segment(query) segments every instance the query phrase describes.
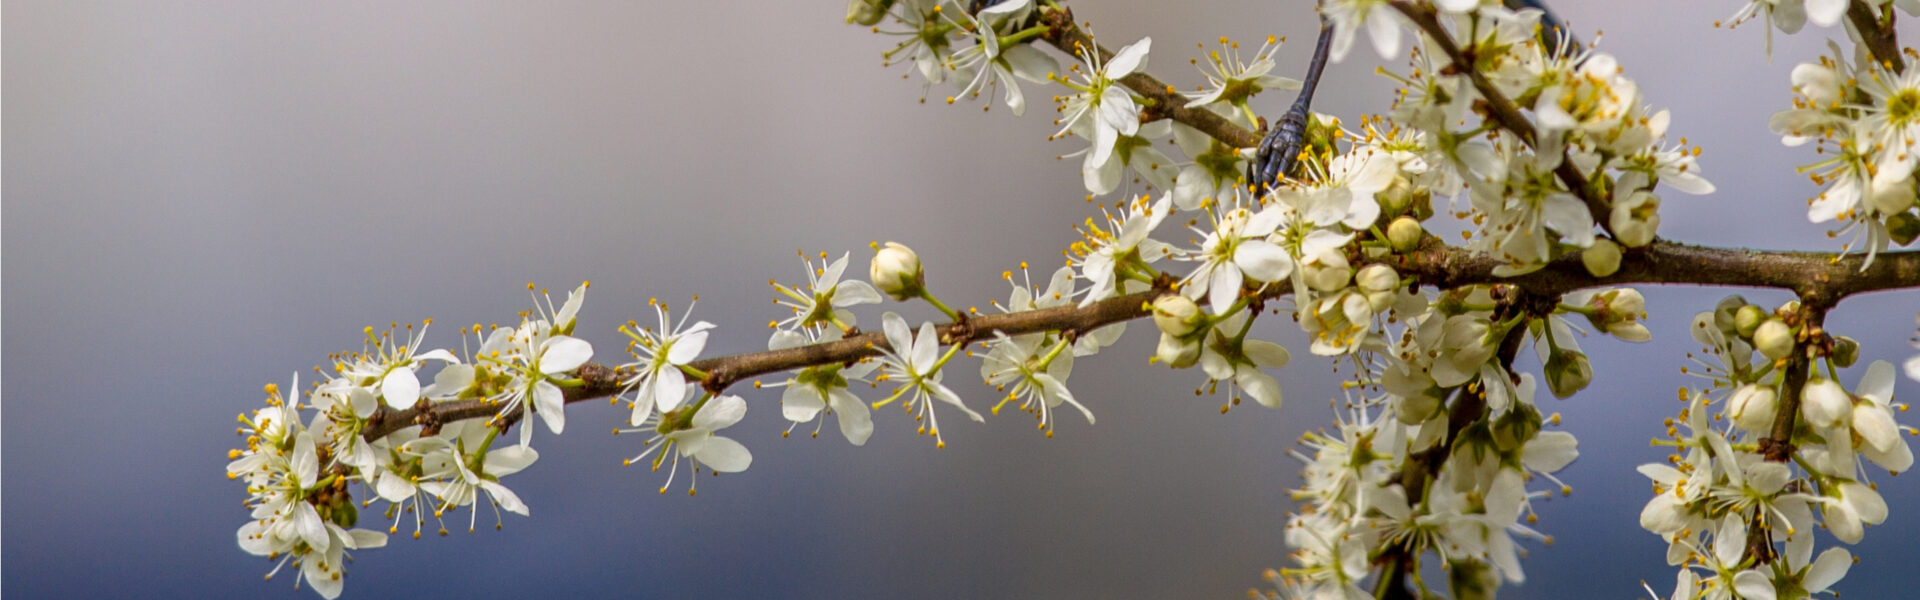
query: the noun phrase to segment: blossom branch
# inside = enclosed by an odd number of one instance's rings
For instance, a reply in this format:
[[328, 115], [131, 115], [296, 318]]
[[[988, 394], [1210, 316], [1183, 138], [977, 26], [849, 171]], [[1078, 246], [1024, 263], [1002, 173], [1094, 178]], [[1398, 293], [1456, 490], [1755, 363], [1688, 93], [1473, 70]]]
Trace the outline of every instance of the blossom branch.
[[[966, 317], [939, 327], [942, 343], [964, 344], [996, 331], [1011, 335], [1048, 331], [1088, 332], [1106, 325], [1151, 315], [1147, 305], [1168, 286], [1161, 286], [1155, 289], [1104, 300], [1085, 307], [1067, 306], [1005, 314]], [[700, 385], [716, 393], [739, 381], [756, 376], [817, 365], [850, 362], [879, 355], [890, 346], [881, 332], [869, 332], [834, 341], [783, 349], [716, 357], [695, 361], [688, 366], [708, 374]], [[410, 426], [434, 427], [459, 420], [494, 417], [502, 404], [484, 399], [468, 399], [448, 402], [422, 403], [403, 411], [382, 407], [370, 420], [361, 435], [370, 442]], [[621, 382], [633, 377], [633, 372], [591, 362], [579, 368], [575, 376], [585, 383], [563, 390], [566, 403], [611, 397], [625, 389]]]
[[1797, 315], [1803, 324], [1800, 330], [1803, 340], [1797, 340], [1794, 350], [1787, 359], [1779, 403], [1770, 435], [1760, 441], [1760, 451], [1770, 462], [1785, 462], [1790, 459], [1794, 449], [1791, 441], [1804, 390], [1808, 380], [1811, 357], [1816, 348], [1831, 348], [1831, 343], [1822, 330], [1825, 315], [1829, 306], [1815, 304], [1804, 297]]
[[[1377, 260], [1424, 285], [1445, 289], [1497, 283], [1514, 284], [1531, 294], [1552, 296], [1587, 288], [1643, 283], [1779, 288], [1794, 291], [1810, 306], [1832, 306], [1847, 296], [1874, 291], [1920, 288], [1920, 251], [1884, 252], [1866, 268], [1864, 256], [1716, 248], [1657, 241], [1624, 257], [1618, 272], [1603, 278], [1589, 274], [1577, 256], [1564, 257], [1535, 272], [1512, 277], [1495, 276], [1494, 269], [1504, 263], [1499, 258], [1443, 245], [1432, 239], [1422, 249]], [[1148, 304], [1169, 286], [1163, 285], [1152, 290], [1104, 300], [1083, 308], [1069, 306], [1007, 314], [973, 316], [940, 326], [942, 342], [957, 344], [981, 338], [996, 330], [1011, 335], [1047, 331], [1088, 332], [1101, 326], [1149, 316]], [[703, 359], [688, 365], [709, 375], [701, 384], [711, 390], [722, 390], [740, 380], [771, 373], [875, 356], [888, 345], [878, 332], [813, 345]], [[501, 405], [480, 398], [418, 405], [401, 411], [382, 406], [361, 434], [373, 441], [411, 425], [434, 427], [460, 420], [495, 416]], [[616, 396], [633, 373], [598, 364], [587, 364], [576, 373], [584, 384], [563, 389], [567, 403]], [[1271, 296], [1285, 295], [1286, 290], [1275, 288]]]

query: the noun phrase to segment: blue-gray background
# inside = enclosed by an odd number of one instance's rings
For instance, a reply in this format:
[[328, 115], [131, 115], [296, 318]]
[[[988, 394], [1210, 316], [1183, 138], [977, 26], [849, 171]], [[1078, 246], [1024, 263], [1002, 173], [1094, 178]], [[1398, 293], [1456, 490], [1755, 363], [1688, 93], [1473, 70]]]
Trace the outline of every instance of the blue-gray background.
[[[591, 279], [582, 330], [606, 360], [620, 359], [615, 323], [650, 316], [645, 301], [702, 295], [698, 316], [720, 323], [709, 350], [731, 354], [764, 346], [770, 279], [800, 280], [794, 249], [851, 251], [861, 273], [870, 239], [906, 241], [925, 255], [934, 289], [965, 306], [1005, 297], [999, 273], [1023, 260], [1051, 266], [1091, 207], [1081, 201], [1074, 142], [1049, 143], [1051, 90], [1029, 85], [1033, 115], [946, 105], [878, 58], [894, 39], [840, 23], [842, 3], [152, 2], [8, 2], [4, 5], [4, 348], [12, 376], [4, 380], [4, 593], [11, 597], [312, 597], [234, 546], [244, 492], [222, 475], [236, 414], [259, 406], [260, 388], [358, 345], [361, 326], [437, 318], [432, 344], [453, 345], [456, 324], [513, 321], [529, 280], [560, 289]], [[607, 435], [624, 415], [597, 402], [573, 407], [569, 436], [537, 435], [542, 461], [509, 481], [534, 514], [507, 519], [505, 530], [408, 540], [357, 555], [348, 597], [582, 595], [592, 597], [1236, 597], [1286, 560], [1281, 531], [1299, 465], [1285, 454], [1302, 431], [1326, 426], [1339, 375], [1304, 351], [1280, 376], [1289, 402], [1280, 412], [1249, 406], [1221, 416], [1217, 399], [1192, 396], [1201, 374], [1147, 367], [1151, 336], [1137, 329], [1120, 348], [1078, 366], [1071, 385], [1100, 417], [1094, 427], [1067, 413], [1052, 440], [1015, 413], [976, 427], [953, 416], [940, 452], [896, 411], [880, 411], [873, 441], [856, 450], [837, 437], [782, 439], [775, 393], [748, 391], [750, 418], [733, 432], [757, 457], [748, 473], [705, 481], [699, 497], [656, 493], [661, 476], [619, 464], [641, 440]], [[1776, 37], [1772, 62], [1763, 53], [1763, 28], [1714, 29], [1740, 2], [1560, 2], [1588, 39], [1597, 28], [1654, 105], [1673, 109], [1674, 132], [1707, 149], [1701, 161], [1720, 191], [1711, 197], [1667, 196], [1663, 236], [1702, 243], [1819, 250], [1838, 246], [1802, 216], [1813, 187], [1791, 169], [1813, 155], [1781, 146], [1763, 122], [1788, 101], [1787, 70], [1820, 52], [1831, 29]], [[1683, 324], [1725, 290], [1648, 289], [1655, 343], [1589, 340], [1600, 381], [1572, 401], [1540, 400], [1582, 438], [1583, 458], [1562, 473], [1577, 491], [1539, 506], [1554, 546], [1529, 545], [1528, 581], [1509, 597], [1633, 597], [1642, 578], [1670, 586], [1658, 539], [1635, 524], [1649, 485], [1632, 467], [1664, 456], [1646, 443], [1673, 412], [1688, 350]], [[1286, 35], [1285, 71], [1303, 65], [1313, 30], [1304, 2], [1181, 3], [1134, 1], [1078, 5], [1111, 47], [1154, 35], [1151, 69], [1186, 88], [1197, 83], [1195, 42]], [[1917, 581], [1909, 561], [1920, 517], [1901, 509], [1856, 549], [1863, 560], [1841, 589], [1852, 597], [1893, 597]], [[1905, 358], [1920, 295], [1908, 292], [1848, 300], [1830, 328], [1860, 338], [1869, 357]], [[1349, 118], [1384, 109], [1388, 88], [1364, 42], [1330, 74], [1317, 108]], [[1894, 507], [1913, 508], [1920, 486], [1909, 476], [1880, 479]], [[976, 408], [992, 397], [980, 385], [955, 377]], [[1263, 112], [1277, 114], [1289, 96], [1260, 98]]]

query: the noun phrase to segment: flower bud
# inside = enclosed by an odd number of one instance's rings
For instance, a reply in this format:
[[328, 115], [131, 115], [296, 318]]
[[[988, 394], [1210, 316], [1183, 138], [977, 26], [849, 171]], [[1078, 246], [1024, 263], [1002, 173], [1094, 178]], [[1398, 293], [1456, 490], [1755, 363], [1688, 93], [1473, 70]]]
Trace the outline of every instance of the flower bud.
[[1621, 288], [1597, 294], [1587, 301], [1587, 305], [1596, 309], [1594, 313], [1588, 315], [1589, 322], [1595, 327], [1623, 340], [1639, 342], [1650, 340], [1650, 333], [1646, 327], [1637, 321], [1645, 312], [1645, 298], [1636, 290], [1631, 288]]
[[1400, 279], [1396, 271], [1390, 266], [1383, 264], [1373, 264], [1362, 268], [1355, 277], [1356, 284], [1362, 291], [1370, 293], [1391, 291], [1399, 287]]
[[919, 296], [923, 293], [924, 277], [921, 263], [915, 252], [906, 246], [890, 241], [877, 252], [870, 265], [870, 279], [874, 286], [897, 301], [902, 301]]
[[1756, 327], [1753, 337], [1755, 349], [1771, 359], [1777, 360], [1785, 358], [1791, 353], [1794, 347], [1794, 334], [1784, 322], [1776, 318], [1770, 318]]
[[1659, 210], [1660, 198], [1650, 193], [1643, 190], [1633, 192], [1623, 200], [1617, 199], [1614, 204], [1610, 220], [1613, 232], [1619, 242], [1631, 247], [1645, 246], [1652, 241], [1660, 223]]
[[328, 517], [335, 524], [344, 528], [350, 528], [357, 524], [357, 510], [353, 502], [344, 495], [338, 495], [334, 498], [342, 500], [328, 504], [330, 510]]
[[875, 26], [885, 15], [896, 0], [850, 0], [847, 9], [846, 23], [857, 23], [864, 26]]
[[1748, 306], [1748, 302], [1740, 295], [1730, 295], [1720, 300], [1716, 305], [1713, 315], [1713, 324], [1720, 331], [1726, 333], [1734, 333], [1736, 329], [1736, 313], [1743, 307]]
[[1643, 295], [1634, 288], [1622, 288], [1611, 293], [1608, 305], [1608, 309], [1623, 319], [1634, 320], [1645, 314], [1645, 300]]
[[1533, 439], [1542, 426], [1542, 420], [1538, 412], [1525, 405], [1516, 405], [1513, 410], [1493, 421], [1491, 432], [1495, 447], [1504, 452], [1512, 452], [1519, 449], [1528, 441]]
[[1380, 206], [1382, 214], [1389, 215], [1398, 215], [1404, 213], [1412, 201], [1413, 187], [1409, 179], [1403, 175], [1396, 175], [1386, 188], [1377, 193], [1376, 198]]
[[1621, 258], [1621, 251], [1619, 246], [1606, 238], [1595, 239], [1591, 246], [1581, 252], [1582, 262], [1589, 273], [1596, 277], [1607, 277], [1618, 271]]
[[1197, 362], [1201, 352], [1200, 342], [1196, 340], [1184, 340], [1179, 337], [1168, 335], [1163, 333], [1156, 349], [1156, 360], [1173, 368], [1187, 368], [1192, 366]]
[[1196, 303], [1190, 299], [1178, 294], [1166, 294], [1152, 302], [1153, 318], [1156, 325], [1164, 334], [1177, 337], [1187, 336], [1200, 327], [1204, 316]]
[[1838, 382], [1822, 377], [1816, 376], [1807, 382], [1803, 390], [1801, 409], [1809, 424], [1822, 428], [1834, 426], [1842, 418], [1851, 415], [1851, 397]]
[[1388, 239], [1391, 246], [1396, 252], [1408, 252], [1417, 247], [1425, 233], [1419, 221], [1409, 217], [1404, 216], [1394, 219], [1388, 229]]
[[1746, 305], [1741, 307], [1734, 313], [1733, 326], [1735, 332], [1742, 337], [1752, 337], [1759, 326], [1766, 320], [1767, 316], [1763, 309], [1753, 305]]
[[1557, 349], [1551, 353], [1544, 367], [1544, 374], [1549, 388], [1555, 397], [1563, 399], [1567, 398], [1590, 384], [1593, 374], [1588, 358], [1584, 353], [1568, 350]]
[[1729, 399], [1726, 413], [1740, 428], [1750, 431], [1769, 431], [1774, 420], [1777, 403], [1777, 394], [1772, 387], [1749, 383], [1735, 390]]
[[1873, 178], [1867, 198], [1867, 205], [1881, 214], [1890, 215], [1905, 212], [1913, 206], [1916, 199], [1914, 181], [1910, 172], [1902, 173], [1889, 169], [1881, 172], [1882, 174]]
[[1402, 423], [1408, 425], [1419, 425], [1433, 416], [1440, 409], [1441, 398], [1432, 395], [1421, 394], [1411, 396], [1401, 397], [1401, 401], [1396, 412], [1397, 419]]
[[1920, 238], [1920, 217], [1911, 212], [1902, 212], [1890, 216], [1886, 221], [1889, 236], [1893, 243], [1903, 246], [1913, 243], [1916, 238]]
[[1813, 106], [1823, 108], [1836, 104], [1841, 99], [1842, 77], [1832, 68], [1818, 63], [1801, 63], [1791, 71], [1790, 78], [1794, 91], [1804, 95]]
[[1309, 286], [1317, 291], [1332, 292], [1344, 289], [1352, 277], [1352, 270], [1344, 257], [1330, 252], [1306, 262], [1302, 269]]
[[1846, 336], [1835, 336], [1831, 356], [1834, 365], [1839, 368], [1847, 368], [1852, 366], [1857, 362], [1860, 352], [1860, 344], [1855, 340]]

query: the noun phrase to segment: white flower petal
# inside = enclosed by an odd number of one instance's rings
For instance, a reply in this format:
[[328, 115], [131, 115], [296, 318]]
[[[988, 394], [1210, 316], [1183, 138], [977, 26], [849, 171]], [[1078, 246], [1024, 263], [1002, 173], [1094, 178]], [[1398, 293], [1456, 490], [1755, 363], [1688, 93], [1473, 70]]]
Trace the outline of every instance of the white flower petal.
[[788, 385], [783, 392], [781, 403], [783, 416], [787, 419], [794, 422], [808, 422], [817, 417], [826, 404], [812, 386], [793, 382]]
[[736, 424], [744, 417], [747, 407], [743, 399], [738, 396], [724, 395], [711, 399], [693, 418], [692, 425], [696, 428], [711, 430], [718, 430]]
[[529, 508], [511, 490], [496, 481], [483, 481], [478, 485], [492, 497], [495, 504], [506, 511], [524, 516], [530, 516]]
[[746, 470], [752, 462], [752, 455], [745, 446], [734, 440], [726, 437], [714, 436], [695, 454], [695, 458], [716, 472], [738, 472]]
[[568, 336], [555, 336], [542, 343], [541, 355], [539, 360], [541, 373], [550, 375], [568, 372], [578, 368], [590, 359], [593, 351], [591, 345], [584, 340]]
[[565, 401], [563, 391], [556, 385], [547, 381], [536, 382], [533, 392], [533, 408], [541, 417], [551, 432], [557, 435], [563, 432], [565, 421], [564, 405]]
[[418, 401], [420, 393], [420, 385], [416, 375], [412, 368], [394, 368], [381, 380], [381, 393], [389, 407], [397, 409], [405, 409], [409, 408]]
[[1151, 46], [1151, 37], [1145, 37], [1140, 40], [1121, 49], [1104, 65], [1105, 74], [1110, 78], [1117, 79], [1132, 73], [1143, 64]]
[[[671, 364], [683, 365], [697, 358], [704, 349], [708, 336], [707, 328], [703, 328], [696, 326], [695, 331], [681, 334], [675, 337], [668, 352], [667, 359]], [[700, 325], [707, 325], [704, 321]]]
[[855, 446], [862, 446], [872, 434], [874, 428], [871, 415], [871, 408], [845, 389], [834, 389], [830, 394], [830, 401], [844, 437]]

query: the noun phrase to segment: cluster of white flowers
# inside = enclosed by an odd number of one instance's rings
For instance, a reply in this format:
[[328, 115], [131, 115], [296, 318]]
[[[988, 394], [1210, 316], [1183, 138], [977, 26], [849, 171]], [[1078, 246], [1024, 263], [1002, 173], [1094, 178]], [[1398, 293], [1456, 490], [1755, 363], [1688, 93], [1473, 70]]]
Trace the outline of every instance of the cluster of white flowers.
[[[1843, 576], [1851, 562], [1847, 549], [1834, 546], [1813, 557], [1815, 522], [1841, 542], [1858, 543], [1866, 527], [1886, 520], [1889, 509], [1872, 484], [1861, 458], [1896, 474], [1913, 466], [1913, 453], [1900, 432], [1914, 433], [1913, 427], [1898, 425], [1893, 416], [1906, 405], [1893, 402], [1894, 369], [1887, 361], [1873, 361], [1851, 393], [1830, 376], [1855, 361], [1859, 347], [1850, 339], [1830, 336], [1804, 320], [1796, 302], [1770, 312], [1734, 296], [1693, 319], [1692, 334], [1708, 351], [1696, 373], [1711, 382], [1705, 389], [1681, 392], [1688, 404], [1668, 429], [1669, 440], [1655, 442], [1674, 449], [1667, 462], [1642, 465], [1639, 471], [1652, 480], [1654, 496], [1641, 512], [1641, 526], [1668, 541], [1668, 563], [1682, 567], [1673, 597], [1693, 598], [1702, 585], [1748, 598], [1788, 598], [1823, 593]], [[1786, 440], [1773, 437], [1779, 411], [1795, 391], [1787, 386], [1799, 377], [1798, 426]], [[1810, 356], [1812, 364], [1793, 364], [1793, 358]]]
[[[1472, 70], [1457, 68], [1427, 36], [1410, 74], [1399, 78], [1407, 90], [1392, 112], [1398, 123], [1418, 129], [1404, 146], [1426, 164], [1452, 173], [1435, 174], [1445, 183], [1463, 181], [1470, 199], [1472, 221], [1480, 227], [1471, 246], [1509, 260], [1501, 274], [1512, 275], [1539, 269], [1550, 260], [1601, 246], [1604, 252], [1650, 244], [1660, 224], [1657, 184], [1688, 194], [1707, 194], [1715, 188], [1699, 175], [1698, 150], [1665, 144], [1670, 115], [1644, 106], [1638, 87], [1611, 55], [1591, 50], [1575, 51], [1572, 44], [1547, 45], [1538, 40], [1541, 13], [1536, 10], [1509, 11], [1499, 6], [1468, 3], [1463, 12], [1452, 12], [1442, 3], [1442, 18], [1450, 18], [1462, 53], [1475, 59]], [[1487, 100], [1469, 77], [1478, 74], [1506, 101], [1532, 117], [1524, 126], [1509, 122], [1456, 130], [1472, 105]], [[1570, 187], [1565, 173], [1572, 171], [1588, 183], [1585, 190]], [[1452, 194], [1452, 185], [1434, 186], [1437, 193]], [[1608, 231], [1610, 238], [1595, 235], [1596, 224]]]
[[1903, 74], [1859, 51], [1851, 61], [1835, 44], [1832, 55], [1797, 65], [1790, 76], [1796, 96], [1793, 108], [1775, 114], [1769, 125], [1791, 147], [1814, 140], [1823, 159], [1804, 168], [1811, 179], [1825, 189], [1809, 203], [1808, 218], [1814, 223], [1845, 221], [1841, 231], [1854, 230], [1846, 249], [1865, 250], [1871, 258], [1892, 244], [1911, 245], [1920, 234], [1920, 195], [1916, 195], [1916, 171], [1920, 169], [1920, 155], [1915, 155], [1914, 144], [1920, 140], [1920, 69], [1909, 68]]
[[[452, 509], [472, 506], [469, 531], [473, 529], [480, 491], [499, 509], [526, 516], [529, 508], [498, 480], [532, 465], [539, 455], [530, 447], [531, 425], [521, 427], [520, 445], [494, 449], [495, 437], [511, 423], [535, 414], [557, 435], [564, 426], [564, 385], [571, 385], [568, 373], [588, 362], [593, 350], [587, 342], [570, 336], [587, 286], [582, 283], [558, 309], [542, 295], [516, 328], [493, 327], [465, 362], [448, 349], [422, 351], [426, 324], [408, 338], [366, 329], [366, 349], [336, 356], [335, 376], [303, 393], [296, 379], [286, 392], [269, 383], [267, 407], [240, 417], [247, 448], [230, 452], [229, 477], [246, 481], [253, 518], [238, 531], [239, 544], [247, 553], [281, 559], [274, 573], [291, 561], [299, 566], [301, 580], [328, 599], [342, 592], [346, 550], [381, 547], [411, 512], [417, 539], [429, 510], [436, 520]], [[458, 401], [498, 404], [496, 419], [408, 426], [369, 441], [362, 433], [399, 411]], [[355, 528], [362, 508], [377, 499], [388, 503], [383, 516], [393, 521], [386, 533]], [[431, 384], [422, 388], [418, 371], [429, 361], [442, 363]], [[364, 499], [355, 501], [350, 484], [358, 482]], [[478, 324], [469, 331], [478, 338], [484, 331]]]

